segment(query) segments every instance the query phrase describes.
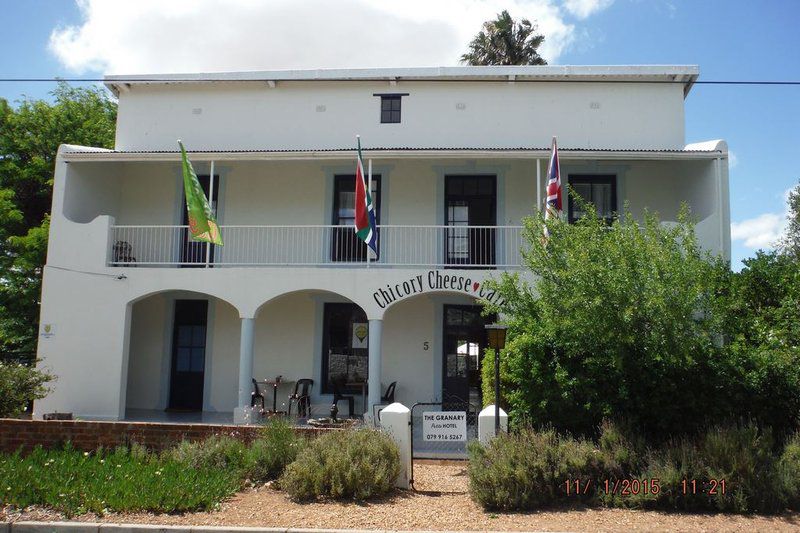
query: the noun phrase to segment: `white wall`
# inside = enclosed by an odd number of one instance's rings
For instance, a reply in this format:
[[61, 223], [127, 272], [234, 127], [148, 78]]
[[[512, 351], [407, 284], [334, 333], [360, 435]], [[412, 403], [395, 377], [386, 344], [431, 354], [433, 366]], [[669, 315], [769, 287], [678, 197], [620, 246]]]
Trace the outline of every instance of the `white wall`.
[[[279, 386], [277, 404], [278, 410], [286, 410], [289, 406], [287, 400], [294, 387], [294, 383], [290, 383], [302, 378], [312, 378], [315, 382], [312, 392], [315, 396], [319, 395], [321, 384], [319, 377], [320, 373], [314, 362], [319, 359], [317, 349], [321, 346], [315, 339], [318, 300], [306, 291], [282, 296], [270, 301], [259, 310], [255, 324], [254, 361], [254, 377], [259, 380], [271, 380], [280, 374], [288, 383]], [[272, 405], [273, 391], [271, 387], [262, 391], [268, 408]]]
[[[684, 144], [684, 89], [682, 84], [666, 84], [416, 82], [407, 81], [391, 86], [384, 82], [279, 82], [273, 90], [263, 83], [237, 83], [158, 85], [136, 85], [120, 94], [116, 146], [117, 150], [176, 150], [176, 140], [181, 138], [190, 150], [315, 149], [354, 147], [356, 134], [361, 134], [364, 147], [548, 147], [552, 136], [558, 135], [561, 147], [604, 148], [682, 148]], [[380, 124], [380, 100], [374, 93], [409, 93], [402, 102], [402, 123]]]
[[126, 408], [151, 409], [163, 409], [167, 407], [167, 396], [170, 364], [165, 364], [165, 360], [170, 361], [171, 345], [169, 331], [172, 320], [169, 313], [172, 309], [168, 295], [163, 292], [135, 303], [132, 309], [129, 360], [128, 364]]

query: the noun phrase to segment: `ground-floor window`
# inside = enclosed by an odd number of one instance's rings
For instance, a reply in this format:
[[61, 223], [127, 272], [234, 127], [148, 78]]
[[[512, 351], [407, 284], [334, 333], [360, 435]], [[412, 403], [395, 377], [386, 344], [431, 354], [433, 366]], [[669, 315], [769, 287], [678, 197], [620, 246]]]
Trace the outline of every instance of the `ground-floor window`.
[[368, 377], [368, 320], [362, 309], [355, 304], [343, 303], [326, 303], [324, 307], [322, 389], [322, 393], [333, 393], [335, 382], [341, 391], [356, 392], [360, 389], [358, 384], [365, 382]]

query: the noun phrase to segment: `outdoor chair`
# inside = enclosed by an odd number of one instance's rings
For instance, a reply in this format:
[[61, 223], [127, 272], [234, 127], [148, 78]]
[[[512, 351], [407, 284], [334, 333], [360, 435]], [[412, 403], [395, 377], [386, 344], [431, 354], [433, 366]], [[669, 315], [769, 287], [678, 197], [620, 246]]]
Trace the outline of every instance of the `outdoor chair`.
[[389, 404], [394, 403], [395, 389], [398, 382], [394, 381], [387, 388], [386, 392], [381, 398], [381, 403]]
[[122, 263], [122, 266], [130, 266], [131, 263], [136, 263], [136, 259], [132, 254], [132, 245], [125, 241], [115, 241], [113, 248], [113, 260], [116, 265]]
[[310, 395], [314, 383], [313, 379], [307, 378], [302, 378], [297, 381], [295, 385], [294, 391], [289, 397], [288, 415], [291, 416], [292, 404], [297, 403], [297, 413], [298, 417], [308, 417], [309, 415], [311, 402]]
[[346, 395], [342, 394], [341, 388], [343, 384], [339, 381], [332, 381], [333, 390], [334, 394], [334, 398], [333, 403], [338, 406], [339, 401], [348, 401], [348, 414], [351, 418], [354, 414], [354, 404], [355, 398], [351, 395]]
[[254, 389], [251, 393], [251, 407], [255, 407], [256, 403], [260, 402], [261, 406], [261, 410], [264, 411], [265, 407], [265, 402], [264, 397], [259, 388], [257, 380], [253, 378], [252, 381]]

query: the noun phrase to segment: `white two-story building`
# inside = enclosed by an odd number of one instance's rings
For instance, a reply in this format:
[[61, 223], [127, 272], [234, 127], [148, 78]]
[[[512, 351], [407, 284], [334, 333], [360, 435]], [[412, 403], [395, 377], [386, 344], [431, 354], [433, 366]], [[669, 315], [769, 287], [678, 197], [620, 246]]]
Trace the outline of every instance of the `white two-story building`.
[[[551, 137], [558, 136], [562, 179], [609, 218], [627, 202], [636, 217], [650, 208], [665, 221], [675, 220], [682, 201], [691, 206], [702, 246], [728, 259], [730, 255], [727, 145], [722, 141], [687, 143], [684, 133], [684, 101], [699, 73], [695, 66], [535, 66], [285, 71], [163, 76], [109, 76], [105, 84], [120, 98], [115, 150], [62, 145], [56, 164], [50, 239], [41, 302], [40, 364], [59, 376], [50, 395], [35, 403], [35, 415], [58, 411], [95, 419], [144, 419], [190, 411], [204, 414], [204, 420], [229, 420], [235, 409], [250, 406], [253, 381], [283, 377], [276, 404], [282, 411], [297, 379], [312, 379], [311, 404], [326, 412], [335, 391], [353, 396], [357, 414], [380, 402], [390, 383], [396, 382], [395, 399], [407, 405], [458, 398], [480, 404], [478, 364], [486, 338], [479, 300], [498, 298], [483, 283], [501, 271], [520, 269], [521, 220], [542, 204]], [[182, 140], [216, 211], [225, 245], [220, 247], [189, 242], [177, 139]], [[380, 260], [370, 261], [352, 229], [356, 134], [361, 134], [365, 160], [370, 161], [380, 236]], [[571, 221], [581, 214], [565, 201], [565, 214]], [[272, 407], [272, 388], [265, 387], [266, 405]]]

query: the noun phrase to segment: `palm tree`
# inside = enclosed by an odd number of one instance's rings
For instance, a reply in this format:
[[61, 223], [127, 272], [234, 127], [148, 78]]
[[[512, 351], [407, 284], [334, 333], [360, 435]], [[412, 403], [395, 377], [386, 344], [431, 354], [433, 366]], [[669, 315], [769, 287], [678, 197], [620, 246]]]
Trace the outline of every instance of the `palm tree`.
[[544, 36], [535, 34], [537, 27], [525, 18], [518, 23], [513, 20], [507, 10], [503, 10], [495, 20], [486, 21], [483, 25], [483, 30], [478, 33], [469, 45], [469, 51], [461, 56], [461, 62], [470, 65], [547, 65], [546, 61], [538, 54], [537, 50], [544, 40]]

